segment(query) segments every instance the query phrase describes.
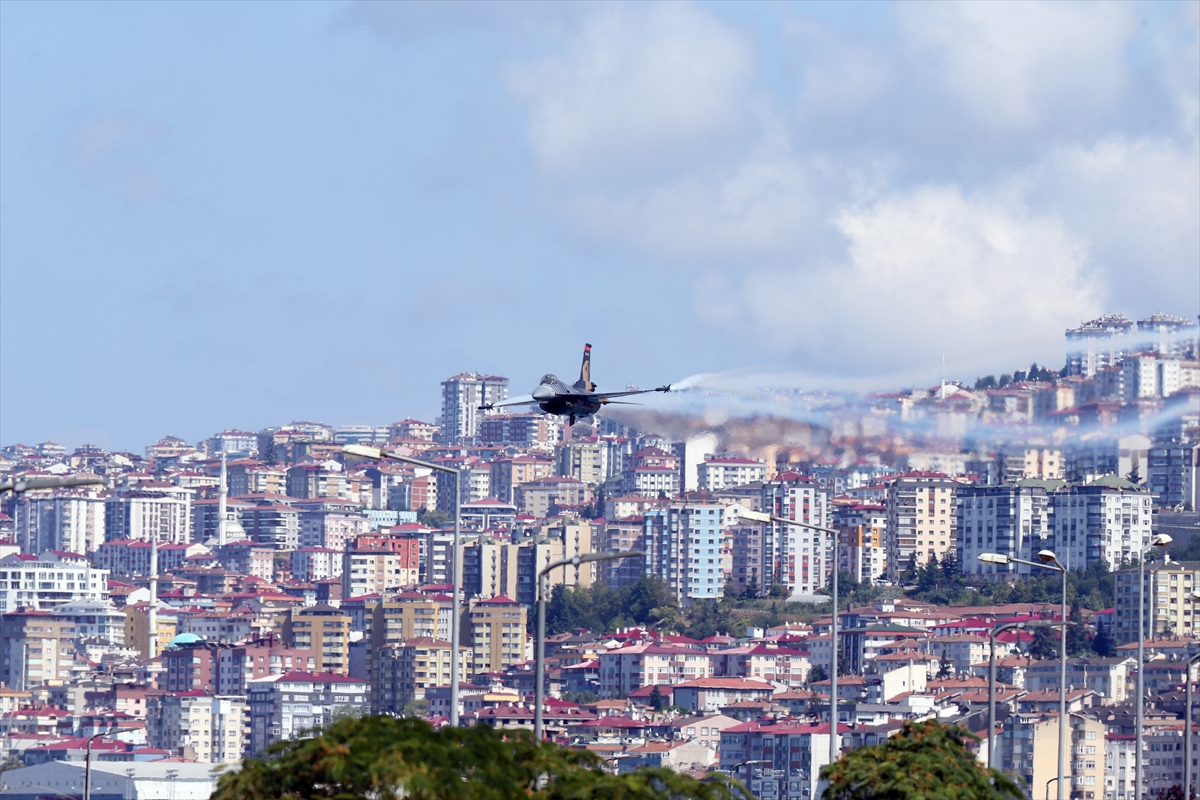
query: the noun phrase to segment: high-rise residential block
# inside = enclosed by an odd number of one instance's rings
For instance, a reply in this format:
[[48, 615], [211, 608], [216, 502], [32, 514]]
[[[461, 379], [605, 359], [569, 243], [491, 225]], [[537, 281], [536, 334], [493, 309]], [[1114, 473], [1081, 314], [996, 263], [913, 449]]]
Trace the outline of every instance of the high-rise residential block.
[[957, 557], [962, 574], [980, 574], [1029, 575], [1035, 569], [1023, 564], [994, 565], [980, 562], [977, 557], [982, 553], [996, 553], [1012, 557], [1036, 561], [1036, 553], [1050, 546], [1050, 538], [1053, 534], [1052, 496], [1066, 486], [1062, 481], [1021, 480], [1014, 483], [997, 486], [961, 486], [957, 492], [960, 548]]
[[716, 599], [724, 595], [725, 577], [722, 560], [722, 529], [724, 506], [713, 502], [680, 500], [663, 507], [648, 510], [643, 518], [643, 545], [646, 553], [645, 574], [655, 575], [665, 580], [680, 602], [686, 605], [700, 599]]
[[895, 581], [912, 565], [920, 567], [936, 557], [940, 562], [957, 555], [957, 492], [965, 484], [944, 474], [913, 472], [899, 476], [889, 483], [886, 503], [887, 509], [887, 573], [889, 579]]
[[310, 650], [316, 654], [318, 671], [333, 673], [348, 674], [350, 665], [350, 634], [351, 620], [350, 616], [327, 604], [318, 604], [310, 607], [290, 608], [282, 623], [282, 638], [285, 646], [299, 650]]
[[[766, 572], [763, 577], [770, 587], [781, 585], [789, 596], [818, 593], [829, 582], [833, 560], [833, 539], [828, 533], [784, 523], [769, 523], [764, 526], [763, 551]], [[777, 517], [827, 528], [833, 525], [828, 491], [810, 479], [788, 471], [764, 483], [762, 489], [762, 511]]]
[[89, 554], [105, 541], [105, 499], [82, 492], [60, 492], [48, 496], [28, 495], [18, 496], [13, 511], [16, 540], [25, 554], [36, 554], [50, 550]]
[[466, 625], [462, 626], [470, 632], [472, 652], [472, 669], [474, 674], [506, 671], [509, 667], [526, 660], [525, 649], [527, 618], [527, 607], [505, 596], [471, 601]]
[[479, 437], [481, 424], [485, 413], [479, 407], [502, 401], [507, 397], [508, 379], [504, 377], [484, 375], [473, 373], [463, 373], [448, 378], [442, 385], [441, 441], [448, 443], [474, 442]]

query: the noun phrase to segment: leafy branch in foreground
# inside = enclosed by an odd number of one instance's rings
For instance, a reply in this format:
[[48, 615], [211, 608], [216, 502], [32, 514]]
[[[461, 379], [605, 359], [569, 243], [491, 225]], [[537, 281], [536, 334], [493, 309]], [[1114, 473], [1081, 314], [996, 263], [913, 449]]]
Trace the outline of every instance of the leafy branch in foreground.
[[976, 738], [961, 728], [941, 725], [933, 719], [922, 722], [909, 722], [896, 734], [880, 745], [858, 748], [822, 770], [822, 778], [831, 781], [823, 800], [1011, 800], [1025, 797], [1013, 780], [999, 771], [986, 769], [966, 747], [966, 740]]
[[497, 731], [489, 726], [434, 729], [422, 720], [374, 716], [341, 719], [311, 738], [277, 743], [268, 749], [264, 758], [245, 760], [240, 770], [222, 775], [211, 800], [399, 800], [406, 797], [415, 800], [576, 800], [733, 800], [750, 797], [741, 784], [718, 775], [700, 781], [662, 768], [644, 769], [617, 776], [600, 770], [602, 761], [591, 752], [565, 749], [549, 743], [536, 744], [528, 730]]

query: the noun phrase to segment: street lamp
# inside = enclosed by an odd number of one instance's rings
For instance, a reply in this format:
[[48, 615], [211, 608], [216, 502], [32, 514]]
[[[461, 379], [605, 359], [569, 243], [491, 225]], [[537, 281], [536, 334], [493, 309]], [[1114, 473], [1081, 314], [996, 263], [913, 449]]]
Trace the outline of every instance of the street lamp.
[[831, 590], [832, 598], [831, 647], [831, 686], [830, 741], [829, 764], [836, 762], [839, 746], [837, 729], [838, 721], [838, 683], [838, 572], [839, 532], [833, 529], [779, 517], [771, 514], [739, 508], [737, 513], [741, 520], [762, 523], [777, 523], [820, 531], [830, 535], [833, 549]]
[[535, 741], [541, 742], [542, 738], [544, 709], [544, 669], [545, 610], [548, 576], [551, 571], [561, 566], [577, 566], [583, 563], [646, 556], [643, 551], [625, 551], [621, 552], [593, 552], [555, 561], [540, 570], [537, 577], [537, 637], [535, 647], [535, 727], [534, 731]]
[[[1139, 606], [1137, 664], [1138, 672], [1137, 682], [1136, 721], [1135, 784], [1134, 797], [1140, 800], [1142, 793], [1143, 755], [1144, 693], [1144, 642], [1145, 636], [1144, 627], [1146, 612], [1144, 599], [1145, 593], [1145, 563], [1147, 555], [1156, 547], [1166, 547], [1173, 539], [1167, 534], [1158, 534], [1153, 537], [1149, 546], [1141, 550], [1139, 557]], [[1192, 756], [1188, 752], [1187, 759]]]
[[38, 476], [0, 482], [0, 492], [11, 492], [18, 494], [30, 490], [58, 488], [105, 484], [105, 478], [95, 475], [83, 475], [55, 476]]
[[90, 769], [92, 746], [95, 739], [121, 732], [125, 732], [137, 730], [133, 728], [116, 728], [111, 730], [96, 734], [89, 737], [87, 741], [85, 759], [84, 791], [83, 796], [83, 800], [90, 800], [91, 795], [90, 776]]
[[[1184, 789], [1183, 796], [1190, 799], [1193, 779], [1192, 762], [1192, 731], [1193, 685], [1192, 673], [1194, 665], [1200, 662], [1200, 653], [1191, 657], [1187, 664], [1186, 679], [1186, 704], [1184, 738], [1184, 747], [1185, 751], [1184, 760]], [[1197, 593], [1193, 591], [1192, 597], [1198, 597]]]
[[461, 473], [459, 469], [404, 456], [374, 447], [350, 444], [342, 448], [343, 453], [371, 460], [389, 459], [449, 474], [454, 476], [454, 527], [452, 565], [452, 585], [453, 589], [451, 627], [451, 672], [450, 725], [457, 727], [459, 723], [459, 662], [461, 599]]
[[990, 633], [989, 688], [988, 707], [989, 705], [988, 753], [987, 762], [989, 769], [995, 769], [995, 719], [996, 715], [995, 702], [996, 682], [997, 684], [995, 658], [996, 638], [998, 634], [1006, 630], [1015, 629], [1023, 629], [1027, 627], [1048, 627], [1043, 623], [1010, 622], [1002, 624], [993, 628]]
[[1049, 550], [1042, 550], [1037, 553], [1037, 562], [1022, 559], [1000, 553], [983, 553], [978, 556], [980, 562], [1001, 565], [1016, 563], [1049, 569], [1060, 572], [1062, 580], [1061, 607], [1060, 668], [1060, 703], [1059, 732], [1058, 782], [1058, 800], [1067, 800], [1068, 796], [1066, 767], [1067, 757], [1067, 738], [1066, 733], [1069, 722], [1067, 711], [1066, 686], [1067, 643], [1067, 582], [1068, 570], [1057, 558], [1054, 552]]

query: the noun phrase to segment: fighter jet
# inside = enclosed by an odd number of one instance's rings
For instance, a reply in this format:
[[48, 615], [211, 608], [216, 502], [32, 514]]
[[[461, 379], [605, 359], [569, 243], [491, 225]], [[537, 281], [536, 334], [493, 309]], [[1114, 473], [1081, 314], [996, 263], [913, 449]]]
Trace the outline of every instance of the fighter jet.
[[614, 398], [657, 392], [669, 392], [672, 386], [666, 385], [650, 390], [636, 390], [602, 393], [595, 392], [596, 386], [590, 378], [591, 344], [585, 344], [579, 380], [570, 386], [552, 374], [545, 374], [530, 396], [512, 398], [492, 404], [481, 405], [480, 410], [490, 410], [513, 406], [536, 405], [545, 413], [569, 417], [571, 426], [579, 420], [591, 417], [605, 405], [614, 404], [636, 404]]

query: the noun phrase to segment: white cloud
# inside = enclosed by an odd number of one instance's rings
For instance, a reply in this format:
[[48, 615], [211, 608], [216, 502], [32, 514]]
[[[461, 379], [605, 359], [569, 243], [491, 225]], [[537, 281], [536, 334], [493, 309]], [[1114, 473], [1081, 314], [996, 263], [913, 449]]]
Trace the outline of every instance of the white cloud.
[[1060, 352], [1063, 328], [1101, 308], [1102, 292], [1088, 277], [1085, 245], [1056, 220], [1033, 215], [1013, 196], [965, 196], [957, 187], [928, 185], [841, 210], [835, 225], [848, 241], [847, 260], [818, 267], [772, 268], [752, 273], [739, 283], [725, 283], [720, 295], [707, 300], [722, 305], [725, 316], [735, 315], [780, 349], [800, 351], [809, 364], [831, 368], [839, 363], [868, 371], [903, 372], [936, 363], [944, 351], [952, 364], [980, 367], [1005, 359], [1035, 357], [1049, 361]]
[[542, 173], [556, 179], [607, 176], [614, 170], [627, 172], [674, 163], [703, 146], [738, 131], [743, 123], [743, 102], [752, 73], [752, 54], [746, 43], [707, 12], [681, 2], [605, 7], [585, 22], [580, 32], [559, 54], [510, 70], [509, 85], [516, 96], [528, 104], [530, 145]]
[[1135, 5], [1128, 3], [1018, 2], [1014, 0], [954, 2], [939, 1], [930, 3], [905, 2], [896, 5], [898, 30], [918, 71], [924, 67], [976, 122], [996, 131], [1022, 131], [1042, 128], [1052, 123], [1071, 125], [1076, 118], [1102, 115], [1120, 101], [1130, 87], [1125, 48], [1140, 29]]
[[[1194, 141], [1110, 137], [1092, 146], [1064, 146], [1056, 149], [1014, 181], [1029, 198], [1031, 205], [1045, 213], [1059, 213], [1072, 230], [1089, 241], [1092, 257], [1124, 308], [1139, 314], [1159, 309], [1194, 314], [1200, 291], [1200, 150]], [[1184, 304], [1170, 310], [1168, 305]]]

